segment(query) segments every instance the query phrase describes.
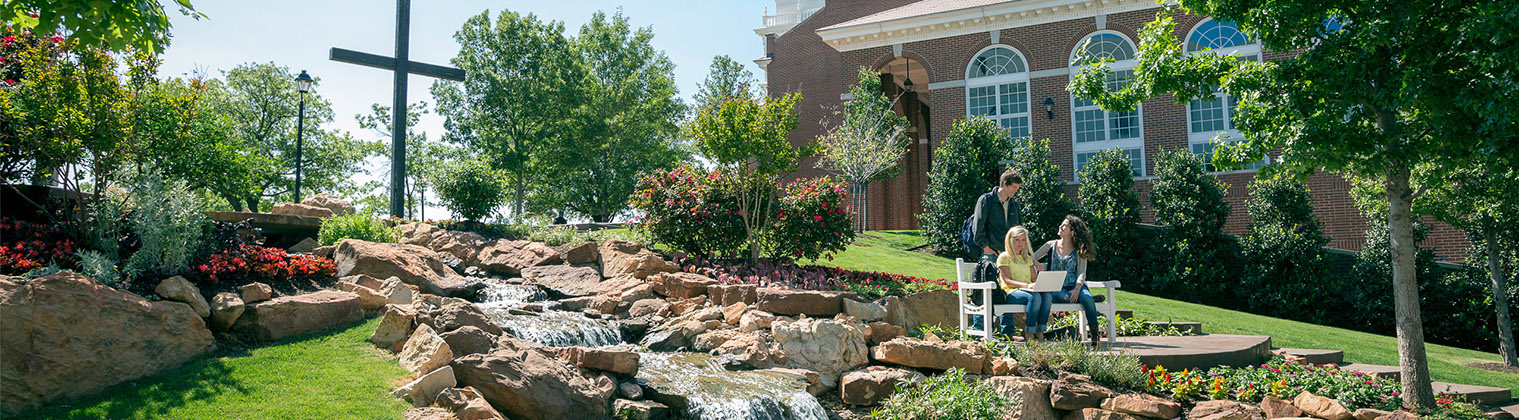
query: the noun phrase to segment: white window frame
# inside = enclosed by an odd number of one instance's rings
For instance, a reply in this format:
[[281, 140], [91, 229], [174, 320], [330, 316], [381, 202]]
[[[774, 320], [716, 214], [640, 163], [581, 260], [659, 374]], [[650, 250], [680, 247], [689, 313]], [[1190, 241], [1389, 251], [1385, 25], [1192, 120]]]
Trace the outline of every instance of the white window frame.
[[[1135, 170], [1136, 178], [1141, 178], [1147, 175], [1146, 163], [1147, 159], [1144, 145], [1145, 134], [1143, 104], [1136, 105], [1133, 111], [1136, 115], [1137, 121], [1135, 128], [1138, 132], [1138, 137], [1118, 140], [1111, 140], [1111, 123], [1116, 113], [1103, 111], [1096, 105], [1077, 106], [1079, 99], [1072, 94], [1069, 99], [1071, 119], [1072, 168], [1076, 168], [1076, 178], [1079, 182], [1079, 169], [1077, 156], [1109, 149], [1138, 150], [1140, 165]], [[1104, 132], [1105, 140], [1084, 142], [1077, 142], [1077, 120], [1076, 116], [1078, 112], [1086, 112], [1096, 110], [1104, 114]], [[1121, 32], [1110, 30], [1099, 30], [1084, 36], [1070, 52], [1070, 73], [1073, 78], [1085, 65], [1078, 60], [1078, 55], [1090, 39], [1096, 36], [1106, 34], [1116, 35], [1127, 43], [1137, 57], [1137, 43]], [[1130, 59], [1107, 63], [1108, 68], [1115, 73], [1134, 70], [1138, 62], [1132, 57]]]
[[[1216, 90], [1213, 97], [1220, 102], [1223, 108], [1225, 129], [1197, 132], [1192, 131], [1194, 121], [1193, 116], [1194, 108], [1191, 100], [1185, 105], [1186, 128], [1188, 137], [1188, 150], [1201, 158], [1210, 172], [1221, 173], [1252, 172], [1257, 171], [1269, 161], [1269, 156], [1258, 163], [1253, 163], [1242, 169], [1224, 172], [1214, 170], [1211, 153], [1206, 155], [1197, 153], [1200, 146], [1208, 149], [1210, 152], [1219, 145], [1244, 139], [1234, 124], [1236, 109], [1231, 105], [1233, 98], [1226, 93]], [[1252, 37], [1249, 43], [1218, 49], [1192, 51], [1189, 47], [1190, 39], [1206, 24], [1213, 22], [1213, 18], [1208, 18], [1195, 25], [1181, 41], [1183, 49], [1187, 54], [1237, 55], [1243, 58], [1254, 57], [1257, 61], [1262, 59], [1262, 49], [1258, 40]], [[1212, 148], [1205, 147], [1212, 143]]]
[[[992, 87], [995, 91], [993, 105], [997, 113], [981, 116], [997, 123], [1002, 127], [1002, 121], [1022, 117], [1027, 124], [1030, 137], [1032, 133], [1032, 110], [1034, 106], [1029, 74], [1029, 65], [1025, 55], [1012, 46], [1004, 44], [994, 44], [986, 47], [976, 52], [972, 57], [965, 70], [965, 110], [967, 117], [978, 116], [972, 112], [971, 91], [976, 88]], [[972, 71], [978, 57], [984, 53], [999, 48], [1011, 51], [1014, 57], [1021, 62], [1023, 71], [1011, 73], [992, 76], [972, 77]], [[1002, 101], [1001, 86], [1022, 84], [1026, 102], [1022, 113], [1001, 114]], [[1014, 137], [1010, 130], [1007, 135], [1010, 142]]]

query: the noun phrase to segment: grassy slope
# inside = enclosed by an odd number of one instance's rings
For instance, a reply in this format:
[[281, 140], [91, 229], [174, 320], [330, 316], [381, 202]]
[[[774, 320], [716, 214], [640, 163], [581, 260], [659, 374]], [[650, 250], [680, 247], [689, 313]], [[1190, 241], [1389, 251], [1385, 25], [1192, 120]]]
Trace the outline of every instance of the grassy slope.
[[324, 334], [298, 337], [267, 346], [233, 354], [205, 357], [165, 373], [112, 387], [103, 394], [60, 404], [16, 417], [22, 419], [307, 419], [318, 416], [324, 419], [399, 419], [411, 405], [388, 394], [408, 374], [393, 358], [365, 341], [379, 323], [377, 318]]
[[[1152, 320], [1202, 321], [1206, 332], [1224, 334], [1269, 335], [1275, 347], [1334, 349], [1345, 351], [1345, 361], [1383, 365], [1398, 365], [1396, 339], [1391, 337], [1262, 316], [1133, 293], [1124, 293], [1120, 288], [1119, 309], [1131, 309], [1139, 317]], [[864, 238], [831, 261], [816, 261], [821, 265], [834, 265], [857, 270], [880, 271], [955, 281], [953, 265], [948, 259], [906, 250], [925, 243], [917, 231], [868, 231], [873, 238]], [[1519, 375], [1495, 372], [1465, 366], [1477, 362], [1502, 362], [1496, 354], [1429, 344], [1426, 349], [1433, 377], [1437, 381], [1511, 388], [1519, 396]]]

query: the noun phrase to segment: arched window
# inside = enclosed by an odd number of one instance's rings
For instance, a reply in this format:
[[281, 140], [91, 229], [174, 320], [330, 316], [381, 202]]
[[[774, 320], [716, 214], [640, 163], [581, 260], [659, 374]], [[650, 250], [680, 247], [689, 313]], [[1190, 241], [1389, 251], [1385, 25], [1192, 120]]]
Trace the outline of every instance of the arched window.
[[[1211, 162], [1215, 146], [1224, 142], [1237, 141], [1242, 138], [1236, 129], [1234, 123], [1238, 100], [1221, 91], [1215, 91], [1213, 98], [1189, 101], [1187, 108], [1189, 146], [1192, 152], [1198, 155], [1211, 172], [1215, 170]], [[1185, 49], [1189, 54], [1209, 54], [1236, 55], [1247, 61], [1258, 61], [1261, 53], [1260, 45], [1231, 22], [1222, 22], [1210, 19], [1199, 23], [1186, 38]], [[1264, 161], [1246, 165], [1246, 170], [1260, 169]]]
[[1022, 55], [1010, 47], [1003, 45], [996, 45], [984, 49], [973, 58], [966, 70], [967, 115], [972, 116], [982, 116], [992, 120], [1008, 130], [1010, 138], [1021, 138], [1030, 136], [1028, 76], [1026, 63]]
[[[1126, 111], [1116, 112], [1105, 111], [1091, 101], [1072, 96], [1073, 159], [1077, 174], [1083, 169], [1088, 160], [1102, 150], [1111, 149], [1121, 149], [1128, 155], [1136, 177], [1143, 176], [1145, 172], [1143, 145], [1142, 112], [1141, 107]], [[1108, 31], [1090, 35], [1077, 45], [1071, 56], [1071, 74], [1077, 74], [1083, 66], [1106, 59], [1114, 60], [1106, 64], [1112, 71], [1107, 80], [1109, 90], [1121, 89], [1133, 75], [1135, 52], [1134, 44], [1121, 34]]]

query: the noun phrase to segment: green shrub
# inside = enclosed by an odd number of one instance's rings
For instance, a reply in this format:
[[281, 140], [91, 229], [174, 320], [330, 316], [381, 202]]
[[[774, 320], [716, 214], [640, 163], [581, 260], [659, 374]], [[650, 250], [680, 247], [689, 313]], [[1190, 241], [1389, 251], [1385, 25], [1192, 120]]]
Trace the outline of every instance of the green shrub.
[[137, 249], [124, 263], [123, 272], [130, 281], [147, 275], [167, 277], [184, 273], [209, 244], [206, 234], [211, 223], [202, 210], [204, 206], [182, 181], [164, 179], [156, 170], [148, 169], [129, 176], [124, 184], [131, 196], [129, 220], [130, 229], [137, 242]]
[[898, 384], [897, 391], [876, 410], [871, 413], [871, 418], [878, 420], [951, 420], [1000, 418], [1003, 413], [1022, 402], [1005, 398], [989, 386], [977, 380], [966, 378], [963, 370], [952, 368], [941, 375], [932, 377], [918, 384]]
[[114, 257], [102, 252], [93, 250], [82, 250], [77, 254], [80, 264], [80, 268], [79, 273], [108, 286], [114, 285], [120, 278], [120, 274], [117, 269], [117, 261]]
[[1098, 259], [1089, 263], [1088, 281], [1121, 280], [1126, 288], [1131, 287], [1140, 291], [1147, 290], [1145, 256], [1149, 249], [1140, 247], [1139, 233], [1136, 226], [1140, 219], [1140, 201], [1134, 189], [1133, 172], [1128, 156], [1119, 149], [1108, 149], [1100, 152], [1090, 159], [1079, 175], [1081, 182], [1079, 189], [1080, 210], [1091, 231], [1097, 250]]
[[437, 192], [449, 210], [469, 221], [478, 221], [492, 214], [503, 201], [506, 191], [506, 186], [499, 173], [478, 160], [468, 160], [448, 166], [440, 173], [435, 182]]
[[1232, 278], [1230, 268], [1235, 262], [1234, 244], [1223, 231], [1231, 210], [1224, 200], [1226, 186], [1207, 173], [1203, 163], [1194, 153], [1181, 149], [1162, 149], [1155, 165], [1155, 177], [1149, 196], [1158, 224], [1163, 227], [1158, 237], [1159, 251], [1165, 255], [1166, 263], [1157, 265], [1153, 283], [1156, 290], [1173, 295], [1187, 293], [1208, 300], [1227, 290], [1217, 285], [1221, 279]]
[[1020, 138], [1013, 141], [1012, 167], [1018, 171], [1024, 180], [1017, 197], [1023, 206], [1024, 226], [1029, 229], [1031, 243], [1037, 245], [1057, 237], [1058, 227], [1066, 215], [1075, 213], [1075, 206], [1065, 197], [1064, 184], [1060, 168], [1050, 158], [1049, 139], [1035, 140], [1029, 138]]
[[355, 239], [373, 242], [394, 243], [398, 241], [398, 232], [383, 221], [363, 214], [353, 214], [331, 217], [324, 220], [319, 230], [318, 241], [323, 246], [334, 245], [345, 239]]
[[1252, 218], [1250, 226], [1239, 242], [1244, 265], [1240, 287], [1234, 289], [1240, 294], [1239, 301], [1247, 305], [1252, 313], [1273, 316], [1293, 315], [1320, 319], [1325, 316], [1324, 303], [1332, 298], [1332, 290], [1322, 287], [1326, 270], [1322, 247], [1328, 243], [1313, 212], [1311, 194], [1304, 184], [1290, 179], [1259, 177], [1251, 184], [1251, 198], [1247, 205]]
[[632, 206], [640, 215], [635, 220], [637, 228], [655, 240], [679, 251], [692, 255], [710, 257], [735, 255], [744, 248], [745, 226], [739, 214], [740, 208], [736, 196], [716, 183], [725, 177], [723, 173], [690, 166], [684, 166], [671, 170], [658, 170], [640, 179], [630, 200]]
[[1090, 376], [1095, 382], [1117, 389], [1138, 389], [1145, 385], [1145, 373], [1141, 370], [1138, 356], [1130, 354], [1104, 354], [1096, 352], [1088, 345], [1080, 341], [1072, 340], [1051, 340], [1049, 341], [1021, 344], [999, 342], [1000, 352], [1019, 361], [1022, 367], [1040, 370], [1055, 370], [1071, 372]]
[[814, 260], [825, 257], [831, 260], [833, 255], [844, 250], [854, 239], [855, 233], [852, 227], [852, 220], [845, 208], [845, 187], [832, 178], [821, 177], [794, 180], [785, 186], [778, 207], [774, 226], [768, 230], [767, 253], [774, 259], [805, 259]]
[[923, 199], [923, 212], [917, 215], [920, 227], [926, 237], [929, 245], [945, 256], [963, 256], [960, 233], [964, 223], [973, 213], [975, 204], [979, 196], [988, 192], [994, 187], [1003, 168], [998, 162], [1009, 159], [1014, 154], [1008, 131], [992, 121], [977, 117], [956, 121], [946, 139], [935, 149], [929, 175], [929, 184]]

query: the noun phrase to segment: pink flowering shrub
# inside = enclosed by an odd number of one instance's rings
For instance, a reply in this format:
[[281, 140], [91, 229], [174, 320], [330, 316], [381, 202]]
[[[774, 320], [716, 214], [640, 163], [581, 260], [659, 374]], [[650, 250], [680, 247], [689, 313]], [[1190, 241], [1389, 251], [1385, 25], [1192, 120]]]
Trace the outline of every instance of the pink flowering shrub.
[[845, 186], [830, 177], [796, 179], [784, 186], [783, 191], [767, 243], [767, 252], [774, 258], [807, 259], [831, 258], [834, 254], [844, 250], [854, 239], [851, 217], [844, 203], [846, 198]]
[[746, 233], [736, 196], [718, 187], [723, 174], [688, 165], [669, 170], [659, 170], [640, 179], [630, 199], [630, 204], [639, 214], [634, 221], [638, 228], [643, 230], [660, 243], [687, 254], [704, 256], [735, 255], [742, 247]]

